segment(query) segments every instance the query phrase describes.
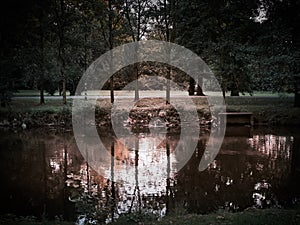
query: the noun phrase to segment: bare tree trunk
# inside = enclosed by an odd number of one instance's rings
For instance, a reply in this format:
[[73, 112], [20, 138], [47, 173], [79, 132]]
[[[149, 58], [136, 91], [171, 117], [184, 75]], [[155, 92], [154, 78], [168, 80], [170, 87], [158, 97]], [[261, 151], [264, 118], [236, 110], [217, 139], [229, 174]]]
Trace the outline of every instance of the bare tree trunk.
[[188, 91], [190, 96], [194, 96], [195, 92], [195, 80], [191, 77], [190, 76], [189, 86], [189, 90]]
[[294, 107], [300, 107], [300, 77], [298, 76], [296, 76], [294, 77], [295, 81], [295, 92], [294, 103]]
[[64, 0], [59, 0], [59, 6], [54, 7], [56, 17], [58, 25], [58, 33], [59, 43], [58, 50], [60, 65], [60, 74], [62, 81], [62, 88], [63, 104], [65, 104], [67, 103], [66, 98], [66, 79], [64, 71], [65, 70], [64, 51], [64, 27], [63, 23], [64, 15], [65, 14], [64, 11], [65, 9]]
[[[169, 42], [170, 42], [170, 26], [169, 21], [170, 23], [168, 16], [170, 16], [170, 6], [168, 11], [167, 4], [167, 0], [164, 0], [163, 5], [164, 3], [164, 20], [166, 28], [165, 27], [166, 33], [166, 41]], [[168, 64], [166, 68], [167, 69], [167, 73], [166, 80], [167, 78], [166, 89], [166, 104], [170, 104], [170, 68]]]
[[41, 38], [40, 36], [41, 52], [41, 66], [40, 83], [40, 104], [44, 104], [45, 103], [44, 92], [44, 67], [45, 69], [44, 62], [45, 62], [44, 55], [44, 38], [43, 17], [43, 13], [41, 10], [40, 19], [40, 32]]
[[63, 104], [66, 105], [67, 104], [66, 91], [66, 79], [64, 74], [62, 71], [61, 75], [62, 74], [64, 78], [63, 77], [62, 86], [63, 86], [62, 89], [63, 100]]
[[[134, 23], [132, 22], [132, 18], [130, 17], [131, 11], [131, 9], [127, 0], [125, 2], [126, 10], [125, 15], [127, 19], [131, 34], [131, 37], [133, 42], [137, 42], [140, 41], [141, 37], [141, 12], [142, 14], [141, 1], [139, 0], [137, 0], [137, 20], [136, 29], [137, 33], [134, 32]], [[139, 88], [138, 84], [139, 72], [139, 68], [138, 64], [135, 64], [134, 66], [135, 78], [136, 78], [135, 83], [135, 94], [134, 101], [138, 101], [139, 99]], [[136, 51], [137, 53], [137, 48]]]
[[40, 104], [45, 104], [44, 91], [44, 83], [42, 75], [40, 78], [41, 79], [40, 82]]
[[139, 99], [139, 88], [138, 83], [139, 71], [139, 67], [137, 63], [135, 66], [135, 70], [134, 70], [136, 74], [136, 78], [135, 91], [135, 101], [138, 101]]
[[203, 85], [203, 77], [199, 76], [198, 79], [197, 92], [197, 96], [205, 96], [205, 93], [204, 95], [202, 87]]
[[[226, 81], [224, 81], [224, 75], [222, 72], [221, 77], [222, 80], [221, 84], [222, 94], [225, 101], [226, 88], [227, 89], [226, 85]], [[224, 47], [222, 47], [221, 52], [221, 61], [220, 59], [221, 64], [221, 68], [223, 71], [224, 61]]]
[[[109, 14], [109, 19], [108, 23], [109, 27], [109, 44], [110, 50], [112, 50], [114, 46], [113, 28], [113, 24], [112, 5], [112, 0], [108, 0]], [[111, 103], [114, 103], [114, 83], [113, 74], [110, 78], [110, 93]]]
[[225, 97], [226, 94], [225, 89], [226, 88], [222, 87], [222, 95], [225, 100], [226, 95]]
[[[164, 18], [166, 26], [166, 40], [169, 42], [174, 42], [176, 35], [176, 29], [177, 21], [176, 23], [177, 15], [177, 9], [176, 0], [169, 0], [169, 7], [167, 7], [167, 0], [164, 0]], [[172, 68], [168, 66], [167, 69], [167, 75], [166, 94], [166, 104], [170, 104], [170, 90], [171, 92], [170, 84], [172, 69]]]
[[167, 67], [167, 78], [166, 93], [166, 104], [170, 104], [170, 87], [171, 71], [172, 69], [169, 67]]

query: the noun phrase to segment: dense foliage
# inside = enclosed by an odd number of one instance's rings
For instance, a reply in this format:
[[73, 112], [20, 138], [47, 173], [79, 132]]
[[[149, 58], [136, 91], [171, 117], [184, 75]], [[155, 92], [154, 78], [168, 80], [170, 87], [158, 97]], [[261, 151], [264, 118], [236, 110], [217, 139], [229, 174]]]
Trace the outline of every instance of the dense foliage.
[[[64, 97], [64, 104], [66, 89], [74, 96], [77, 84], [88, 65], [103, 53], [123, 43], [145, 39], [156, 39], [174, 42], [187, 47], [202, 57], [209, 65], [219, 80], [224, 93], [230, 91], [232, 95], [256, 91], [277, 91], [294, 92], [294, 77], [300, 75], [300, 0], [255, 0], [245, 1], [239, 0], [231, 1], [191, 0], [187, 1], [179, 0], [160, 0], [156, 1], [142, 0], [135, 1], [127, 0], [46, 0], [42, 1], [34, 0], [25, 1], [13, 0], [1, 8], [1, 34], [0, 73], [1, 82], [0, 89], [1, 99], [3, 106], [13, 91], [20, 89], [39, 89], [41, 94], [41, 103], [43, 103], [44, 90], [51, 94], [58, 90]], [[118, 74], [105, 87], [110, 90], [120, 89], [125, 83], [140, 77], [145, 69], [143, 65], [137, 65]], [[172, 68], [167, 68], [164, 75], [189, 89], [190, 94], [194, 94], [196, 84], [198, 84], [198, 94], [202, 95], [202, 81], [200, 77], [197, 81], [191, 80], [180, 73], [172, 73]]]

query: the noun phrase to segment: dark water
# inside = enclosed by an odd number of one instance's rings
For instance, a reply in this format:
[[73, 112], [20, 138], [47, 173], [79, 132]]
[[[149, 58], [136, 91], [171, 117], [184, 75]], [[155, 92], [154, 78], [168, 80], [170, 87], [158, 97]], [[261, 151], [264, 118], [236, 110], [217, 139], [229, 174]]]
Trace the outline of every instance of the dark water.
[[[108, 221], [123, 213], [134, 212], [149, 212], [162, 216], [171, 211], [177, 212], [208, 213], [220, 209], [238, 211], [250, 207], [264, 208], [274, 206], [282, 206], [287, 207], [295, 203], [300, 196], [300, 182], [296, 182], [300, 177], [300, 130], [286, 129], [282, 128], [273, 130], [265, 128], [253, 129], [240, 127], [228, 129], [221, 150], [209, 168], [201, 172], [197, 170], [209, 136], [209, 130], [201, 132], [200, 137], [188, 137], [199, 139], [197, 147], [185, 166], [178, 171], [173, 167], [173, 163], [180, 160], [174, 150], [178, 144], [184, 144], [185, 140], [180, 140], [179, 134], [175, 132], [163, 132], [156, 136], [146, 131], [125, 136], [118, 139], [107, 130], [98, 131], [102, 141], [109, 151], [114, 151], [110, 170], [98, 173], [86, 163], [77, 147], [71, 131], [49, 129], [25, 130], [1, 130], [0, 153], [1, 214], [32, 215], [53, 218], [57, 216], [67, 219], [74, 220], [80, 215], [88, 215], [101, 221]], [[116, 182], [111, 181], [112, 175]]]

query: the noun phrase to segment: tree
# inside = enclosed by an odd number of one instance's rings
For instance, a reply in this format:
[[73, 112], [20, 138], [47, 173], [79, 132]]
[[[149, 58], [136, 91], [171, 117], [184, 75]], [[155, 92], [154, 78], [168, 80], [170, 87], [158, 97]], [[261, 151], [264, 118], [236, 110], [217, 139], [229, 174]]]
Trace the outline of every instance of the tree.
[[[123, 27], [125, 22], [123, 9], [123, 5], [124, 5], [123, 1], [109, 0], [107, 0], [106, 5], [107, 6], [103, 8], [101, 12], [101, 17], [99, 20], [101, 26], [102, 36], [105, 41], [108, 50], [112, 50], [114, 47], [123, 42], [124, 42], [124, 27]], [[115, 102], [114, 101], [114, 76], [110, 76], [110, 91], [111, 103]], [[126, 40], [126, 36], [125, 34], [125, 38]]]
[[20, 69], [23, 76], [23, 82], [22, 87], [26, 87], [31, 80], [32, 82], [38, 86], [30, 84], [30, 88], [36, 88], [40, 90], [40, 104], [45, 104], [44, 96], [45, 84], [45, 80], [53, 80], [55, 75], [57, 72], [57, 68], [56, 64], [52, 38], [52, 30], [50, 29], [51, 25], [51, 20], [49, 20], [50, 10], [49, 3], [51, 2], [45, 1], [41, 2], [37, 1], [28, 9], [26, 14], [23, 19], [26, 23], [23, 28], [26, 32], [23, 36], [23, 42], [18, 45], [18, 50], [14, 52], [15, 61]]
[[65, 35], [67, 23], [68, 16], [66, 6], [67, 8], [68, 4], [66, 4], [65, 0], [55, 0], [54, 3], [53, 7], [55, 18], [54, 16], [55, 20], [54, 24], [56, 28], [55, 30], [58, 38], [58, 46], [57, 44], [58, 54], [59, 70], [61, 79], [62, 81], [62, 86], [63, 104], [67, 104], [66, 93], [66, 82], [67, 78], [65, 72], [66, 63], [65, 62], [65, 50], [66, 40]]
[[[149, 21], [150, 21], [150, 17], [149, 10], [151, 6], [151, 1], [149, 0], [136, 0], [138, 1], [130, 0], [125, 0], [125, 7], [124, 9], [130, 36], [131, 36], [133, 42], [139, 42], [145, 35], [147, 33]], [[134, 70], [136, 79], [135, 92], [135, 101], [139, 100], [138, 84], [139, 70], [139, 64], [135, 64], [134, 66]]]
[[[251, 81], [251, 75], [247, 69], [250, 63], [247, 59], [250, 53], [252, 43], [256, 33], [254, 28], [256, 23], [249, 17], [253, 17], [253, 13], [257, 6], [257, 1], [253, 0], [246, 3], [243, 1], [224, 2], [206, 1], [197, 1], [181, 2], [179, 7], [180, 11], [177, 26], [178, 34], [176, 42], [192, 50], [199, 55], [206, 61], [218, 78], [224, 93], [230, 90], [232, 95], [236, 95], [240, 92], [251, 91]], [[194, 82], [190, 81], [190, 90], [194, 89]], [[198, 95], [203, 93], [199, 87]], [[201, 79], [197, 82], [201, 85]], [[190, 94], [193, 94], [191, 90]]]
[[[178, 0], [157, 0], [151, 8], [152, 13], [151, 15], [151, 19], [150, 23], [149, 23], [153, 30], [151, 32], [148, 36], [151, 39], [156, 39], [163, 40], [169, 42], [174, 42], [176, 38], [177, 16], [178, 4]], [[172, 68], [168, 65], [167, 66], [166, 77], [167, 81], [166, 88], [166, 104], [170, 104], [170, 81], [172, 72]]]
[[258, 79], [264, 88], [276, 92], [280, 91], [289, 92], [295, 92], [295, 106], [300, 105], [300, 103], [297, 104], [297, 92], [295, 88], [295, 77], [298, 77], [300, 73], [299, 65], [300, 51], [300, 35], [299, 31], [300, 27], [300, 1], [289, 0], [283, 1], [269, 0], [267, 1], [261, 1], [265, 8], [265, 20], [260, 25], [260, 31], [261, 29], [260, 38], [256, 43], [257, 45], [261, 47], [261, 55], [259, 65], [259, 69], [264, 75], [262, 78]]
[[[41, 45], [41, 30], [42, 25], [40, 18], [35, 13], [35, 17], [32, 16], [32, 12], [37, 12], [37, 7], [31, 7], [31, 5], [35, 5], [36, 1], [35, 0], [31, 0], [26, 3], [14, 0], [2, 6], [1, 9], [1, 56], [0, 62], [1, 66], [0, 70], [1, 86], [0, 90], [5, 99], [12, 95], [12, 92], [16, 91], [20, 86], [24, 86], [24, 81], [27, 77], [23, 76], [26, 69], [31, 66], [23, 62], [29, 62], [20, 54], [24, 52], [24, 48], [27, 56], [29, 46], [36, 49], [37, 45]], [[35, 58], [40, 52], [31, 55]], [[40, 102], [44, 103], [43, 97], [41, 97]], [[40, 61], [36, 64], [36, 68], [40, 65]], [[43, 11], [38, 14], [42, 17]], [[37, 35], [33, 35], [34, 32]], [[36, 45], [33, 45], [34, 41]], [[39, 75], [35, 74], [39, 77]]]
[[[177, 36], [175, 40], [178, 44], [183, 45], [198, 54], [202, 54], [208, 43], [210, 40], [207, 35], [209, 32], [209, 27], [207, 24], [211, 17], [209, 9], [206, 3], [202, 1], [188, 1], [190, 2], [179, 1], [178, 6], [177, 32]], [[203, 78], [199, 76], [197, 82], [197, 95], [204, 96], [202, 88]], [[196, 81], [190, 77], [189, 82], [189, 95], [195, 95], [195, 87]]]

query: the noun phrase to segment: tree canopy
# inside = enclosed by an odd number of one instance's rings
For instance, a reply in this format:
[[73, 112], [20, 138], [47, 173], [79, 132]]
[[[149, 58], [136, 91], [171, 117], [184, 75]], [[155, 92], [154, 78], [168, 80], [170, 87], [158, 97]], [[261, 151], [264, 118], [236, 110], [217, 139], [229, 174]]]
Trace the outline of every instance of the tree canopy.
[[[240, 0], [232, 1], [191, 0], [187, 1], [179, 0], [161, 0], [157, 1], [141, 0], [136, 1], [126, 0], [119, 1], [111, 0], [62, 0], [46, 1], [31, 0], [27, 1], [11, 0], [1, 10], [1, 33], [0, 76], [1, 80], [0, 91], [1, 95], [21, 89], [39, 89], [41, 94], [41, 103], [43, 103], [44, 90], [52, 95], [58, 89], [64, 97], [67, 89], [73, 96], [78, 83], [83, 73], [91, 62], [105, 52], [124, 43], [146, 39], [157, 39], [174, 42], [192, 50], [204, 59], [218, 78], [224, 93], [230, 91], [232, 96], [257, 91], [281, 91], [290, 92], [294, 91], [294, 77], [299, 76], [300, 48], [300, 0], [256, 0], [244, 1]], [[196, 82], [198, 86], [198, 94], [203, 94], [201, 88], [203, 80], [185, 80], [189, 77], [180, 78], [180, 73], [173, 73], [171, 68], [165, 72], [165, 76], [185, 86], [193, 94]], [[105, 87], [111, 89], [113, 98], [113, 91], [125, 76], [116, 76]], [[143, 70], [137, 64], [127, 80], [137, 79]], [[189, 82], [189, 88], [185, 85]]]

